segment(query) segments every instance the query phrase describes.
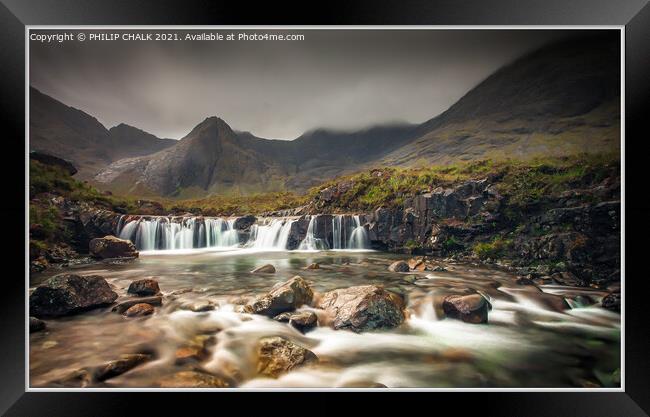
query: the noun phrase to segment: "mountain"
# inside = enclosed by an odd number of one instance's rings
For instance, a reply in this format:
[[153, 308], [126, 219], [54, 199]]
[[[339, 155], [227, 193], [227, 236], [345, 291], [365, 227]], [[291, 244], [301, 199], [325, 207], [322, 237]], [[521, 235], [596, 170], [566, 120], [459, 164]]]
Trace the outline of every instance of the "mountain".
[[535, 51], [503, 67], [480, 83], [443, 113], [419, 125], [386, 125], [350, 132], [322, 129], [310, 131], [292, 141], [270, 140], [259, 138], [247, 132], [235, 132], [222, 120], [215, 117], [206, 119], [184, 138], [170, 148], [145, 156], [116, 161], [100, 172], [94, 179], [103, 187], [121, 192], [185, 197], [219, 193], [247, 193], [281, 190], [302, 190], [335, 176], [377, 166], [411, 166], [454, 163], [459, 161], [488, 158], [497, 159], [513, 158], [528, 159], [538, 156], [575, 154], [585, 152], [620, 152], [620, 48], [618, 36], [605, 36], [590, 36], [558, 42]]
[[542, 48], [523, 57], [497, 71], [470, 91], [442, 114], [422, 124], [418, 129], [417, 139], [382, 158], [379, 164], [411, 166], [421, 164], [440, 164], [480, 158], [527, 158], [543, 155], [559, 156], [567, 153], [613, 151], [619, 149], [620, 131], [620, 41], [617, 36], [591, 36], [559, 42]]
[[169, 139], [161, 139], [135, 128], [123, 124], [108, 130], [94, 117], [82, 111], [66, 105], [30, 86], [29, 142], [30, 151], [39, 151], [71, 161], [79, 169], [78, 178], [90, 178], [102, 168], [114, 161], [126, 157], [143, 155], [174, 145], [176, 141]]

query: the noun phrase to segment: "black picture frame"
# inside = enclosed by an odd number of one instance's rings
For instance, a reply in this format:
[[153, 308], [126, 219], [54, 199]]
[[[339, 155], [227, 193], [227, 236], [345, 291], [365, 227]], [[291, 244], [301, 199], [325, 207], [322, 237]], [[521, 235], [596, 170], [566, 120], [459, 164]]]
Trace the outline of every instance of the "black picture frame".
[[[277, 24], [286, 25], [602, 25], [625, 26], [625, 158], [624, 209], [626, 226], [624, 261], [626, 274], [624, 340], [626, 369], [624, 379], [625, 393], [574, 393], [528, 392], [468, 393], [418, 393], [409, 395], [408, 403], [391, 395], [365, 394], [374, 396], [362, 401], [378, 404], [384, 399], [407, 412], [458, 408], [483, 415], [556, 416], [645, 416], [650, 412], [650, 377], [647, 280], [641, 261], [646, 246], [641, 239], [650, 212], [650, 200], [645, 197], [643, 143], [648, 136], [645, 128], [650, 110], [648, 99], [650, 85], [650, 6], [646, 0], [572, 0], [533, 0], [379, 1], [285, 4], [188, 0], [181, 1], [21, 0], [2, 0], [0, 4], [0, 74], [2, 111], [6, 121], [2, 145], [8, 148], [1, 165], [5, 196], [0, 207], [4, 221], [6, 239], [0, 308], [2, 336], [0, 362], [2, 385], [0, 392], [0, 412], [10, 416], [65, 415], [122, 415], [136, 410], [136, 403], [146, 405], [149, 413], [181, 403], [179, 395], [191, 395], [191, 409], [203, 405], [226, 412], [225, 402], [248, 415], [255, 404], [262, 407], [294, 400], [286, 397], [294, 393], [273, 393], [273, 399], [255, 401], [241, 396], [256, 394], [229, 393], [194, 394], [169, 392], [152, 394], [79, 392], [52, 393], [25, 392], [25, 308], [24, 262], [26, 249], [23, 243], [27, 185], [19, 181], [18, 176], [26, 170], [22, 155], [25, 149], [25, 25], [215, 25]], [[324, 404], [323, 411], [336, 407], [336, 403], [313, 398], [313, 394], [301, 393], [312, 409]], [[418, 406], [410, 405], [414, 395], [418, 395]]]

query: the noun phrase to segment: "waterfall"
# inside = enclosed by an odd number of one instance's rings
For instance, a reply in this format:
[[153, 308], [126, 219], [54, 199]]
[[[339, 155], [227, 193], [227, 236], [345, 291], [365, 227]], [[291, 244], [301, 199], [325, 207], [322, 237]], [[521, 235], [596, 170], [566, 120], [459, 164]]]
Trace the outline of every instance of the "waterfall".
[[297, 220], [293, 219], [264, 219], [261, 224], [254, 224], [251, 228], [251, 235], [247, 246], [260, 250], [284, 250], [286, 249], [292, 225]]
[[369, 241], [366, 229], [361, 223], [360, 216], [358, 215], [351, 216], [343, 215], [337, 215], [332, 218], [333, 238], [333, 249], [367, 249], [369, 246]]
[[300, 243], [299, 250], [328, 250], [329, 246], [326, 239], [317, 238], [317, 216], [311, 216], [306, 235], [302, 242]]
[[234, 227], [235, 219], [204, 219], [192, 217], [186, 218], [160, 217], [152, 217], [150, 218], [139, 218], [125, 223], [120, 219], [117, 231], [118, 237], [130, 240], [136, 245], [137, 249], [142, 251], [159, 250], [191, 249], [196, 248], [224, 248], [236, 246], [239, 242], [238, 232]]

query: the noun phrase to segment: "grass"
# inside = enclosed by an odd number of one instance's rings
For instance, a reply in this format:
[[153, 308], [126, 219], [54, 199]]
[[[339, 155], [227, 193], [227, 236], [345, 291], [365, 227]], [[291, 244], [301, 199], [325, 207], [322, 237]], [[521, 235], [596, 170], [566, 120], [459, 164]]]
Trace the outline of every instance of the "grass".
[[513, 242], [511, 239], [506, 239], [500, 236], [496, 236], [491, 242], [479, 242], [474, 245], [472, 249], [473, 253], [479, 258], [483, 260], [491, 258], [491, 259], [495, 259], [504, 257], [511, 248], [512, 250]]

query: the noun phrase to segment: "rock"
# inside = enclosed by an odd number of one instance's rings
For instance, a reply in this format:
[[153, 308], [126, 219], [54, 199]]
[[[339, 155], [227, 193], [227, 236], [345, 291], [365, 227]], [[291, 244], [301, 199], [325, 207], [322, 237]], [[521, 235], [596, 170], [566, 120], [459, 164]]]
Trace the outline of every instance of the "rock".
[[432, 270], [432, 271], [437, 272], [447, 272], [447, 269], [444, 267], [440, 265], [436, 265]]
[[104, 381], [106, 380], [122, 374], [151, 359], [151, 355], [143, 354], [127, 354], [120, 357], [122, 358], [112, 361], [111, 361], [100, 367], [95, 370], [94, 375], [95, 380], [100, 381]]
[[209, 354], [208, 345], [215, 342], [214, 337], [209, 335], [198, 335], [191, 340], [188, 344], [177, 349], [175, 353], [175, 363], [178, 365], [194, 361], [199, 362], [208, 358]]
[[559, 272], [551, 275], [551, 278], [557, 283], [561, 285], [570, 286], [585, 286], [585, 283], [576, 277], [573, 273], [569, 272]]
[[369, 381], [350, 381], [352, 382], [348, 382], [341, 385], [340, 388], [387, 388], [387, 386], [383, 384], [377, 382]]
[[279, 322], [288, 323], [293, 313], [291, 312], [285, 312], [273, 317], [273, 321], [274, 320]]
[[276, 271], [275, 267], [274, 266], [270, 264], [268, 264], [258, 267], [251, 271], [251, 273], [275, 273]]
[[304, 312], [293, 314], [289, 319], [289, 324], [298, 330], [303, 333], [317, 326], [317, 316], [313, 311]]
[[521, 285], [535, 285], [535, 282], [531, 279], [527, 277], [518, 277], [516, 280], [516, 284]]
[[233, 226], [234, 229], [244, 231], [249, 229], [256, 221], [257, 220], [255, 216], [251, 215], [246, 215], [248, 216], [243, 216], [236, 219]]
[[609, 310], [619, 312], [621, 307], [620, 292], [616, 293], [612, 292], [614, 293], [610, 293], [603, 298], [601, 302], [602, 307]]
[[304, 365], [317, 362], [318, 358], [314, 353], [292, 342], [280, 337], [261, 338], [258, 345], [258, 363], [257, 370], [260, 374], [275, 378], [282, 374]]
[[82, 276], [71, 274], [60, 274], [49, 279], [34, 290], [30, 296], [30, 313], [37, 317], [46, 316], [63, 316], [110, 304], [117, 298], [117, 294], [112, 290], [104, 278], [96, 275]]
[[211, 302], [207, 300], [199, 300], [184, 307], [194, 312], [202, 312], [211, 311], [215, 309], [215, 305]]
[[334, 318], [333, 325], [334, 329], [348, 329], [355, 332], [396, 327], [404, 321], [404, 302], [401, 297], [378, 286], [372, 285], [366, 285], [334, 290], [323, 294], [318, 306], [326, 311]]
[[35, 160], [43, 164], [53, 166], [60, 168], [65, 171], [71, 176], [77, 173], [76, 167], [70, 162], [61, 158], [56, 157], [52, 155], [36, 151], [32, 151], [29, 155], [30, 159]]
[[301, 276], [296, 276], [286, 282], [277, 285], [268, 293], [263, 296], [258, 298], [251, 304], [245, 306], [245, 312], [265, 315], [270, 317], [274, 317], [280, 313], [288, 311], [292, 311], [305, 304], [310, 304], [313, 298], [313, 291], [307, 282]]
[[468, 295], [452, 295], [445, 297], [442, 304], [443, 310], [447, 317], [461, 320], [468, 323], [472, 323], [476, 324], [488, 322], [488, 310], [490, 307], [489, 303], [484, 297], [479, 294], [472, 294]]
[[131, 241], [117, 238], [117, 237], [110, 235], [105, 237], [92, 239], [89, 244], [89, 249], [91, 256], [102, 259], [119, 258], [129, 258], [138, 257], [139, 253], [134, 245]]
[[138, 303], [128, 308], [123, 314], [128, 317], [137, 317], [149, 315], [153, 314], [155, 308], [149, 304], [145, 303]]
[[43, 330], [47, 327], [46, 326], [45, 322], [34, 317], [30, 317], [29, 320], [29, 329], [30, 333], [38, 332], [39, 331]]
[[310, 270], [319, 269], [320, 269], [320, 265], [317, 263], [313, 263], [309, 265], [304, 269]]
[[156, 385], [162, 388], [227, 388], [232, 386], [231, 383], [220, 377], [202, 372], [194, 371], [182, 371], [166, 377], [158, 381]]
[[129, 286], [127, 292], [131, 294], [135, 294], [141, 296], [147, 296], [154, 295], [160, 293], [159, 285], [157, 281], [150, 278], [133, 281]]
[[124, 301], [120, 302], [112, 308], [113, 312], [123, 313], [131, 307], [141, 303], [148, 304], [154, 306], [158, 306], [162, 305], [162, 296], [156, 296], [137, 298], [128, 299]]
[[92, 377], [90, 372], [86, 369], [78, 369], [71, 372], [60, 379], [51, 382], [52, 385], [57, 386], [68, 388], [82, 388], [86, 387], [91, 383]]
[[413, 258], [408, 261], [408, 266], [410, 270], [424, 271], [426, 269], [426, 265], [423, 259], [421, 258]]
[[408, 263], [404, 261], [397, 261], [393, 263], [388, 267], [388, 271], [395, 272], [409, 272], [410, 270]]

